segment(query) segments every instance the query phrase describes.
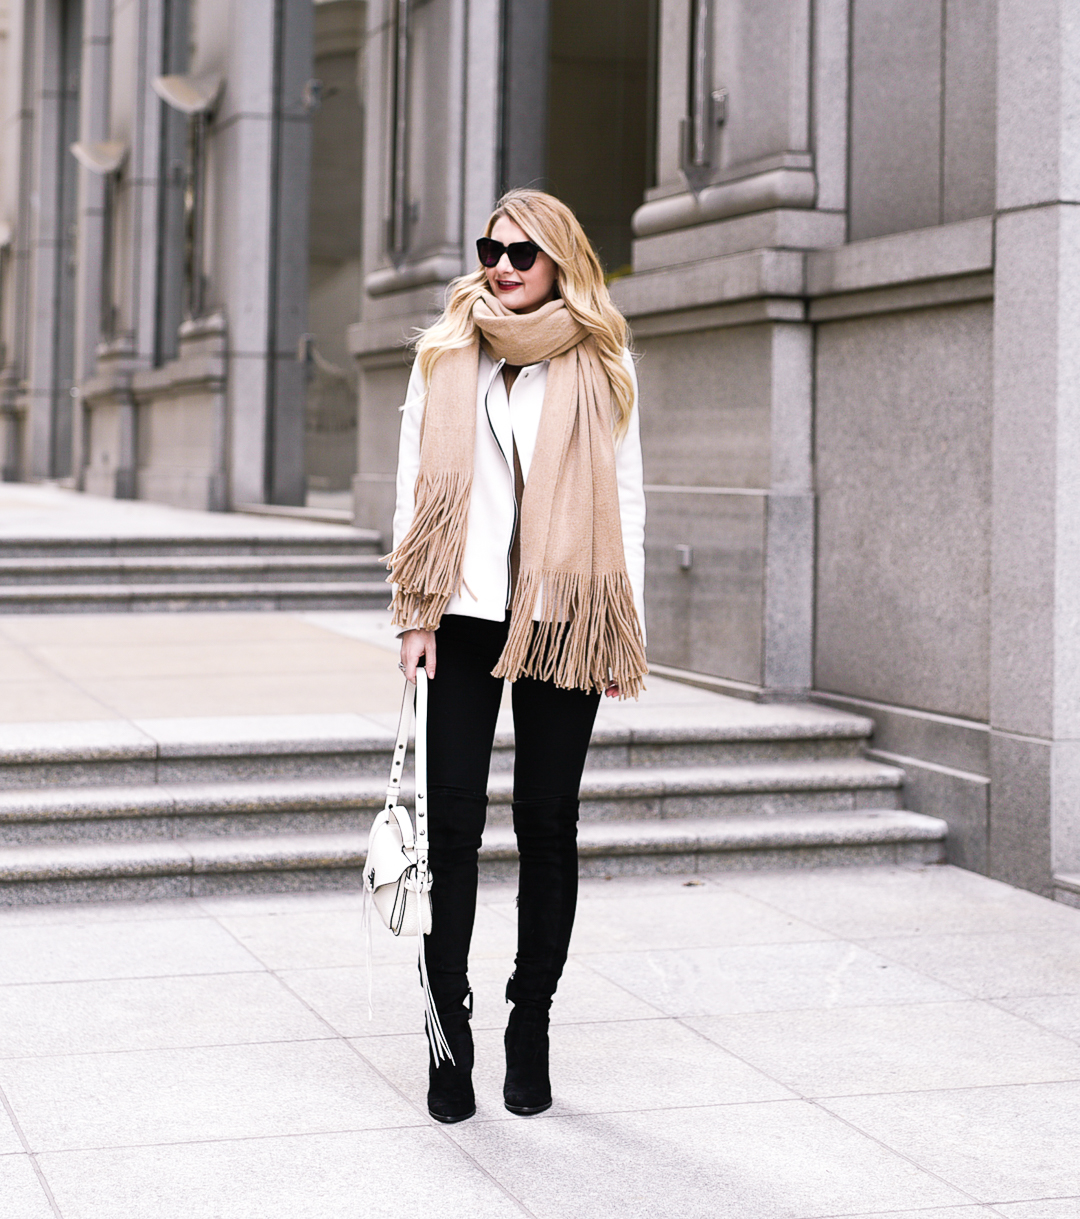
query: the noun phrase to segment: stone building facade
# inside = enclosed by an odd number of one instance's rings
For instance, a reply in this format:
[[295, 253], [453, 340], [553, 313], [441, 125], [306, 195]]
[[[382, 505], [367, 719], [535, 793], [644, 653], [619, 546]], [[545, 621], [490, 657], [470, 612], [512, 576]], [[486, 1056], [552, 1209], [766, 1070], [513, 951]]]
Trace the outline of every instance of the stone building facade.
[[[472, 265], [472, 243], [502, 188], [543, 184], [574, 206], [599, 248], [636, 338], [649, 504], [647, 597], [651, 661], [748, 698], [815, 698], [873, 716], [879, 753], [906, 768], [909, 807], [947, 817], [955, 862], [1043, 893], [1080, 866], [1080, 398], [1077, 195], [1080, 190], [1080, 29], [1068, 0], [326, 0], [4, 0], [2, 198], [5, 477], [72, 477], [91, 490], [224, 507], [247, 501], [302, 502], [306, 484], [339, 491], [351, 478], [357, 523], [389, 529], [405, 336], [437, 315], [447, 281]], [[164, 101], [158, 76], [181, 77], [197, 115]], [[77, 161], [59, 154], [72, 142], [92, 147]]]

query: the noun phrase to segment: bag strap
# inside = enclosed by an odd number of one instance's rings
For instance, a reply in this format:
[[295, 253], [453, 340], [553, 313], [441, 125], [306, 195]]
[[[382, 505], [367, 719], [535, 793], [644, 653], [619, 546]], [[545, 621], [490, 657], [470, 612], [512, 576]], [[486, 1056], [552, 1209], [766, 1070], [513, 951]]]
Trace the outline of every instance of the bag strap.
[[402, 776], [407, 749], [408, 739], [413, 717], [413, 701], [411, 694], [410, 683], [406, 680], [401, 707], [397, 736], [393, 752], [385, 807], [389, 810], [400, 802], [400, 792]]
[[421, 893], [429, 888], [428, 865], [427, 778], [427, 713], [428, 693], [427, 674], [424, 668], [418, 666], [416, 674], [416, 724], [414, 746], [416, 829], [415, 841], [417, 856], [417, 872]]

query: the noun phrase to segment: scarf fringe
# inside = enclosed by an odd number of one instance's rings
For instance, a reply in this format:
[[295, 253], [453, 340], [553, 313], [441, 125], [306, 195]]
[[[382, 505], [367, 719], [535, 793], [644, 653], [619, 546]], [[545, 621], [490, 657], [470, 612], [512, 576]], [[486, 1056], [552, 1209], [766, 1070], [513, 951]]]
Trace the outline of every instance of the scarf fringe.
[[473, 473], [443, 471], [433, 474], [421, 473], [416, 484], [416, 507], [411, 527], [397, 548], [381, 560], [391, 568], [386, 582], [396, 585], [391, 605], [393, 626], [436, 629], [450, 599], [460, 589]]
[[[621, 698], [637, 698], [648, 670], [629, 578], [625, 572], [594, 574], [565, 572], [535, 571], [520, 574], [515, 592], [508, 640], [492, 674], [513, 681], [523, 676], [553, 682], [558, 688], [604, 691], [613, 683], [618, 685]], [[543, 592], [542, 619], [535, 622], [532, 611]]]

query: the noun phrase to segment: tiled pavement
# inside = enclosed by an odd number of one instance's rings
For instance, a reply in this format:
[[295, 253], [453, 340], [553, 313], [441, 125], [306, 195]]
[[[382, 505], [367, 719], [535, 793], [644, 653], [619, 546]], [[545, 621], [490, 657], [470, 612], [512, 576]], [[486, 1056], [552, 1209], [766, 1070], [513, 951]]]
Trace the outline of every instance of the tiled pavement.
[[349, 893], [221, 898], [175, 903], [15, 909], [0, 914], [0, 1213], [3, 1219], [387, 1219], [416, 1214], [457, 1219], [633, 1217], [764, 1219], [888, 1215], [896, 1219], [1072, 1219], [1080, 1215], [1080, 912], [953, 868], [873, 868], [585, 881], [572, 956], [553, 1014], [554, 1109], [535, 1119], [512, 1118], [500, 1105], [501, 991], [514, 951], [513, 887], [484, 885], [474, 948], [479, 1114], [450, 1129], [430, 1122], [424, 1108], [425, 1064], [412, 945], [374, 931], [374, 1019], [368, 1019], [359, 900]]

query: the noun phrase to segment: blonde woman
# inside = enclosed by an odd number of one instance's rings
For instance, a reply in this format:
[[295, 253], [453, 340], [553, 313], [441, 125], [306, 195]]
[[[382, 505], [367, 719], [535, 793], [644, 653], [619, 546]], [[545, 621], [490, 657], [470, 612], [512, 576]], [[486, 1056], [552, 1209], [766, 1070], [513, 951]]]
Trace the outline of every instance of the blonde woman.
[[609, 297], [598, 258], [571, 210], [547, 193], [518, 189], [501, 198], [477, 244], [480, 267], [450, 284], [445, 312], [419, 339], [401, 427], [393, 553], [389, 556], [395, 623], [402, 628], [401, 665], [410, 681], [422, 661], [429, 677], [428, 778], [433, 925], [424, 950], [434, 1000], [453, 1058], [439, 1063], [429, 1056], [428, 1112], [439, 1122], [456, 1122], [473, 1116], [471, 994], [467, 974], [491, 752], [504, 679], [511, 681], [515, 737], [513, 823], [519, 848], [518, 949], [505, 997], [513, 1004], [506, 1032], [505, 1107], [517, 1115], [538, 1114], [551, 1106], [548, 1060], [548, 1012], [566, 959], [577, 898], [577, 824], [580, 781], [600, 696], [636, 697], [646, 670], [643, 627], [644, 503], [634, 368], [627, 346], [627, 325]]

